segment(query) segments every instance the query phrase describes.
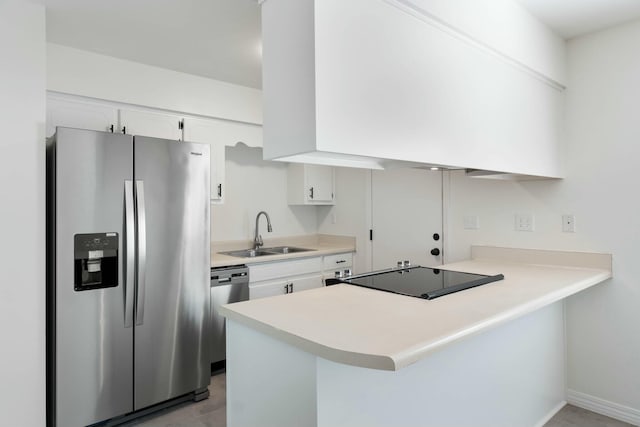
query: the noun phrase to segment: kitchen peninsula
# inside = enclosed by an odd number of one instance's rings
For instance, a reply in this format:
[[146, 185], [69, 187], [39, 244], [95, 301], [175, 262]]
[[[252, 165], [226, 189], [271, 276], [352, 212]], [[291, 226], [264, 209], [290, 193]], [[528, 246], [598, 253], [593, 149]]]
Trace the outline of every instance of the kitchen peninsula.
[[601, 254], [481, 247], [472, 247], [471, 260], [444, 265], [443, 269], [492, 275], [505, 274], [503, 280], [429, 301], [343, 284], [305, 292], [224, 306], [222, 312], [227, 318], [227, 426], [493, 426], [541, 426], [564, 404], [565, 388], [564, 299], [612, 277], [611, 255]]

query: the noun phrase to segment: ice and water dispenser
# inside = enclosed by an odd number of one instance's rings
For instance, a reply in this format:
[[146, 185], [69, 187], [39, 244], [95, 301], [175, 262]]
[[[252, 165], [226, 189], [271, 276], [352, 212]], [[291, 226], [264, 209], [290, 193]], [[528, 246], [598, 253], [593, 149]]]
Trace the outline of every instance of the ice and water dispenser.
[[77, 234], [74, 237], [74, 287], [75, 291], [80, 291], [98, 289], [118, 286], [118, 233], [111, 232], [109, 233]]

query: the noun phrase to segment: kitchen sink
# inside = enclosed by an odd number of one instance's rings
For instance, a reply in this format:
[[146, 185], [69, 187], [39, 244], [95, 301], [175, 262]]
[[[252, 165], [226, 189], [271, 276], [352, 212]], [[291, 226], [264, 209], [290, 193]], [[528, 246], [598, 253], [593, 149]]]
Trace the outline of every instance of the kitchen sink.
[[261, 250], [275, 254], [287, 254], [303, 252], [313, 251], [313, 249], [302, 248], [298, 247], [284, 246], [280, 246], [276, 247], [264, 248]]
[[237, 257], [250, 258], [257, 257], [267, 255], [275, 255], [271, 252], [267, 252], [263, 249], [253, 250], [255, 249], [245, 249], [243, 250], [239, 250], [223, 252], [219, 252], [222, 254]]
[[269, 255], [288, 254], [311, 251], [315, 249], [309, 249], [297, 247], [285, 246], [279, 246], [277, 247], [261, 248], [256, 250], [252, 249], [247, 249], [223, 252], [221, 254], [237, 257], [246, 258], [251, 258]]

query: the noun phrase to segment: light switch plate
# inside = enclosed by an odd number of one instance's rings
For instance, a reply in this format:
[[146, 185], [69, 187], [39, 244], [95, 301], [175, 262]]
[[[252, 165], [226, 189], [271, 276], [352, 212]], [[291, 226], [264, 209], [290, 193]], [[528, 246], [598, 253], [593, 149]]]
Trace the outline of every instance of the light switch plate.
[[480, 228], [479, 219], [480, 218], [476, 215], [465, 215], [463, 220], [464, 222], [464, 229], [471, 230], [476, 230]]
[[520, 213], [515, 215], [515, 230], [520, 231], [533, 232], [535, 228], [534, 225], [534, 215], [530, 213]]

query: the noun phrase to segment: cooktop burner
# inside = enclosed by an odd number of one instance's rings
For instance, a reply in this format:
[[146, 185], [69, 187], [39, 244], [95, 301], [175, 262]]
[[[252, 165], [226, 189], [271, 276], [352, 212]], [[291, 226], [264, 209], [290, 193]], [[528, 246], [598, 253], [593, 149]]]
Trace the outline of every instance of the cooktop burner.
[[400, 294], [427, 299], [432, 299], [452, 293], [504, 279], [502, 274], [491, 276], [459, 272], [416, 266], [387, 271], [376, 272], [340, 279], [339, 282]]

